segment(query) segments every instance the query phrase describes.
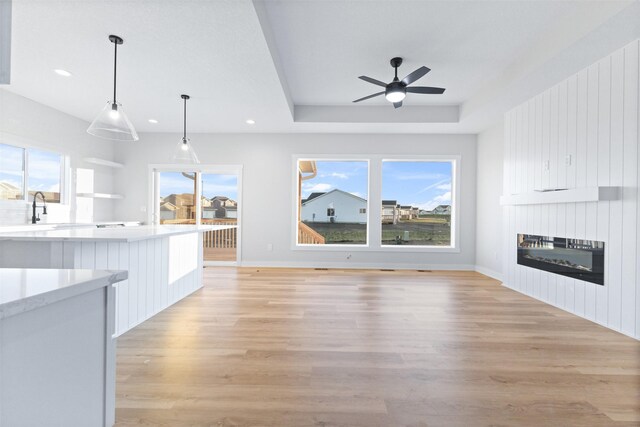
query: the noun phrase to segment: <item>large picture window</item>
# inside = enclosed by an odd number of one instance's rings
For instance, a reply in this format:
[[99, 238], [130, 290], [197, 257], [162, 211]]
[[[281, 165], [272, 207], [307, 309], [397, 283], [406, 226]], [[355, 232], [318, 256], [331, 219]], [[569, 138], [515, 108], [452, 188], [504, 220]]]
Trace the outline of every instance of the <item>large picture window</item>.
[[64, 156], [58, 153], [29, 148], [24, 148], [0, 143], [0, 200], [31, 201], [35, 193], [40, 191], [45, 197], [47, 203], [61, 203], [61, 190], [64, 174]]
[[390, 246], [409, 245], [416, 246], [452, 246], [452, 223], [454, 167], [452, 161], [411, 161], [385, 160], [382, 164], [382, 185], [381, 246]]
[[367, 245], [368, 162], [360, 160], [333, 160], [299, 159], [297, 163], [298, 175], [298, 193], [297, 244], [302, 245]]

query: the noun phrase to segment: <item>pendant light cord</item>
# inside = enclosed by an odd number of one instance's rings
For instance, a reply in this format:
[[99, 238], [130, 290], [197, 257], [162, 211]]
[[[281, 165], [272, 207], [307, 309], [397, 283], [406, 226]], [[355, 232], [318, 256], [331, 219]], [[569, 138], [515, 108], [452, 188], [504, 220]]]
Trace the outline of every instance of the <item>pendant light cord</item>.
[[184, 111], [183, 130], [183, 139], [187, 140], [186, 139], [186, 131], [187, 115], [186, 111], [187, 107], [187, 98], [184, 98]]
[[118, 43], [114, 42], [115, 47], [114, 62], [114, 80], [113, 99], [113, 104], [115, 105], [117, 104], [116, 97], [116, 87], [117, 67], [117, 49]]

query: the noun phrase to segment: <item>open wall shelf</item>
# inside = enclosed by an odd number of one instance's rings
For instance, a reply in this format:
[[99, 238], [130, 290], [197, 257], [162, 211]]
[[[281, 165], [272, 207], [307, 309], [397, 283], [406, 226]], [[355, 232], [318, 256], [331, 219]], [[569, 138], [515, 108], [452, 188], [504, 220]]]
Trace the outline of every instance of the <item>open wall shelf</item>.
[[103, 166], [120, 169], [125, 167], [124, 166], [123, 164], [103, 159], [90, 157], [91, 158], [84, 158], [84, 161], [90, 163], [98, 165]]
[[125, 196], [119, 194], [99, 193], [77, 193], [76, 196], [79, 197], [91, 198], [112, 199], [123, 199], [124, 197]]
[[546, 204], [592, 202], [616, 200], [620, 198], [620, 187], [582, 187], [584, 188], [561, 189], [509, 195], [500, 197], [500, 205], [523, 205]]

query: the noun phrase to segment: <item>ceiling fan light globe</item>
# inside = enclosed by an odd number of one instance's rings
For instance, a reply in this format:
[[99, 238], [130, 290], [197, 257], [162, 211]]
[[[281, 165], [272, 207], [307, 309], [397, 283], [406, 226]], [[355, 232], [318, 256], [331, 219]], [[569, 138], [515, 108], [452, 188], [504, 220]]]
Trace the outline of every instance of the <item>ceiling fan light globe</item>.
[[390, 102], [395, 103], [402, 101], [406, 96], [406, 94], [404, 91], [400, 91], [396, 90], [397, 91], [389, 91], [385, 94], [385, 98]]

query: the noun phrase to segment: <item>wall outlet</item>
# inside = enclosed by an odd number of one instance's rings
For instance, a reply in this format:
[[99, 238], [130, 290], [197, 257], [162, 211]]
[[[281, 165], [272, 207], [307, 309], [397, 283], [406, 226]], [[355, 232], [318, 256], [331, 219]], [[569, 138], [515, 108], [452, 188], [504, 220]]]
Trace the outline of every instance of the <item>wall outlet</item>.
[[269, 243], [267, 245], [267, 251], [272, 251], [273, 249], [273, 244]]
[[550, 162], [549, 160], [545, 160], [543, 163], [543, 167], [544, 171], [549, 171], [550, 169]]
[[347, 254], [346, 259], [349, 260], [351, 259], [352, 255], [351, 254]]
[[565, 165], [567, 166], [571, 166], [572, 162], [572, 155], [570, 154], [565, 156]]
[[144, 213], [148, 212], [147, 211], [147, 207], [144, 205], [143, 204], [140, 208], [140, 211]]

